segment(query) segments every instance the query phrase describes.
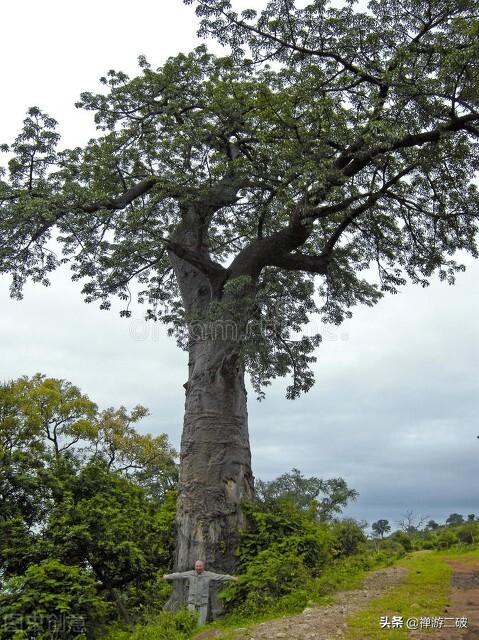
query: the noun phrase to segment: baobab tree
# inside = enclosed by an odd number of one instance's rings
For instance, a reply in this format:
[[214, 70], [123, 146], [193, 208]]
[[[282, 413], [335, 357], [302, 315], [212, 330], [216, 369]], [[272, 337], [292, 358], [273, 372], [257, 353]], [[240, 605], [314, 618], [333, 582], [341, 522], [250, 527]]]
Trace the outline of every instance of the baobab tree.
[[[260, 14], [252, 10], [236, 13], [229, 0], [203, 0], [195, 2], [203, 33], [230, 47], [222, 58], [213, 55], [203, 46], [170, 59], [156, 70], [140, 57], [141, 75], [132, 79], [118, 71], [108, 71], [100, 93], [82, 93], [78, 106], [93, 112], [99, 135], [81, 148], [59, 150], [55, 121], [37, 108], [30, 109], [21, 133], [7, 150], [12, 156], [0, 188], [0, 273], [12, 275], [12, 296], [19, 298], [28, 278], [47, 285], [49, 273], [64, 261], [72, 265], [74, 281], [82, 280], [85, 299], [107, 310], [116, 295], [126, 303], [121, 315], [128, 316], [132, 294], [145, 304], [147, 318], [164, 322], [189, 354], [177, 518], [177, 570], [189, 569], [199, 556], [217, 570], [233, 572], [236, 532], [244, 523], [240, 502], [254, 495], [248, 434], [245, 372], [259, 395], [274, 377], [291, 375], [287, 396], [294, 399], [314, 385], [310, 366], [321, 336], [301, 334], [311, 314], [318, 313], [324, 322], [341, 323], [355, 304], [375, 305], [386, 292], [395, 293], [408, 279], [425, 287], [434, 273], [451, 283], [463, 267], [455, 254], [459, 250], [477, 257], [476, 238], [479, 197], [474, 182], [478, 166], [478, 0], [372, 0], [365, 12], [349, 1], [341, 9], [319, 0], [299, 9], [293, 0], [271, 0]], [[58, 256], [52, 238], [63, 250]]]

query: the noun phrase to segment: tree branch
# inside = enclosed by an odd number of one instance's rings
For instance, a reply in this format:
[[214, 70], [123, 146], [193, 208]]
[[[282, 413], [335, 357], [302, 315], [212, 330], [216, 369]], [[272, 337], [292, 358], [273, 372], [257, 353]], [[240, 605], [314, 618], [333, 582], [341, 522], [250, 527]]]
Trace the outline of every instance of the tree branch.
[[262, 37], [281, 46], [280, 49], [288, 49], [304, 55], [333, 59], [338, 63], [342, 65], [344, 69], [353, 73], [362, 80], [377, 85], [381, 85], [381, 79], [369, 73], [364, 71], [334, 51], [330, 51], [323, 49], [312, 49], [289, 42], [275, 35], [263, 31], [240, 20], [234, 20], [226, 13], [222, 11], [225, 18], [231, 23], [238, 27]]
[[80, 207], [82, 211], [89, 213], [93, 213], [101, 209], [112, 210], [120, 210], [132, 203], [137, 198], [149, 192], [158, 182], [160, 178], [154, 177], [150, 177], [144, 179], [126, 191], [117, 198], [94, 202], [88, 205], [84, 205]]
[[279, 255], [272, 258], [270, 262], [270, 266], [276, 266], [287, 270], [300, 271], [304, 271], [317, 274], [325, 274], [327, 271], [328, 260], [322, 255], [315, 256], [306, 254], [299, 252], [294, 252], [287, 254]]
[[215, 281], [219, 279], [226, 278], [227, 274], [227, 270], [219, 264], [213, 261], [206, 256], [179, 243], [171, 240], [165, 240], [167, 249], [171, 251], [179, 258], [184, 260], [206, 275], [207, 275], [210, 280]]
[[380, 198], [386, 196], [389, 192], [390, 188], [400, 181], [403, 177], [414, 169], [414, 164], [408, 166], [385, 183], [381, 189], [372, 193], [347, 199], [342, 203], [328, 207], [322, 207], [318, 209], [325, 215], [328, 213], [334, 213], [348, 207], [351, 203], [362, 197], [368, 196], [366, 201], [361, 205], [352, 210], [351, 213], [342, 220], [326, 242], [322, 251], [319, 255], [310, 255], [299, 252], [278, 254], [273, 255], [267, 265], [280, 267], [289, 270], [303, 270], [312, 273], [323, 274], [327, 273], [327, 267], [333, 251], [342, 234], [346, 229], [355, 219], [368, 210], [373, 207]]
[[355, 156], [352, 154], [349, 160], [345, 163], [342, 171], [343, 175], [350, 177], [354, 176], [372, 160], [382, 153], [419, 146], [429, 143], [439, 141], [441, 137], [445, 134], [462, 130], [468, 130], [473, 122], [479, 120], [479, 116], [469, 114], [464, 116], [456, 118], [452, 118], [448, 123], [431, 130], [408, 135], [393, 140], [388, 143], [381, 144]]

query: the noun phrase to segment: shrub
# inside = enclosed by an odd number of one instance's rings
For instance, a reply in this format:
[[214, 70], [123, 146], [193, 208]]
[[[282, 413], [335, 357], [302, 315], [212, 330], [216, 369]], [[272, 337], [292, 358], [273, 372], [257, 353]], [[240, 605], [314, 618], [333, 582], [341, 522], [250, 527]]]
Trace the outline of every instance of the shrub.
[[439, 549], [443, 549], [448, 548], [458, 543], [459, 539], [456, 532], [448, 528], [449, 529], [443, 529], [435, 535], [435, 548]]
[[240, 576], [238, 582], [229, 584], [221, 594], [230, 609], [237, 606], [244, 613], [250, 614], [274, 606], [282, 597], [294, 594], [297, 590], [305, 587], [309, 580], [309, 574], [301, 558], [294, 553], [285, 553], [276, 545], [259, 553], [250, 562], [244, 574]]
[[102, 637], [102, 640], [185, 640], [189, 639], [197, 627], [197, 615], [184, 609], [174, 613], [170, 612], [163, 612], [151, 618], [147, 623], [135, 625], [134, 629], [126, 629], [117, 627], [110, 628], [107, 634]]
[[413, 544], [410, 536], [402, 531], [396, 531], [389, 537], [394, 541], [400, 544], [406, 552], [410, 552], [413, 548]]
[[475, 542], [479, 540], [479, 523], [473, 521], [469, 521], [456, 530], [459, 541], [465, 544], [475, 544]]
[[334, 539], [333, 543], [334, 547], [335, 555], [340, 556], [355, 554], [366, 541], [366, 536], [361, 526], [354, 519], [346, 519], [342, 521], [337, 521], [331, 524], [331, 533]]
[[242, 532], [239, 546], [237, 551], [240, 571], [245, 572], [252, 560], [258, 556], [262, 551], [271, 550], [278, 554], [285, 554], [300, 557], [313, 576], [319, 574], [322, 567], [332, 559], [335, 540], [333, 531], [327, 523], [317, 523], [312, 513], [302, 511], [286, 500], [269, 508], [262, 504], [252, 503], [245, 505], [245, 510], [248, 520], [248, 528]]
[[385, 553], [392, 558], [397, 557], [401, 557], [405, 555], [406, 551], [405, 546], [396, 539], [390, 537], [381, 541], [381, 551]]
[[[23, 576], [16, 576], [5, 581], [2, 585], [2, 592], [0, 596], [0, 609], [5, 619], [12, 623], [4, 624], [0, 630], [0, 639], [5, 640], [12, 638], [34, 637], [39, 640], [49, 640], [53, 637], [84, 639], [87, 627], [91, 627], [94, 620], [96, 625], [104, 618], [110, 605], [96, 595], [96, 582], [90, 573], [78, 567], [68, 566], [56, 560], [50, 559], [29, 567]], [[20, 630], [16, 630], [20, 624]]]

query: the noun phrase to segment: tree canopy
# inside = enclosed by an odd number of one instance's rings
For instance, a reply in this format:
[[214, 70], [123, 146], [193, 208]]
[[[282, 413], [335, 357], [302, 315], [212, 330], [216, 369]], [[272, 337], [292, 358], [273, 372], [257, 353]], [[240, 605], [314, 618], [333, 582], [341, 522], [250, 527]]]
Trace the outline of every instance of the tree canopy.
[[383, 538], [385, 533], [389, 533], [391, 531], [391, 527], [388, 520], [384, 519], [380, 519], [372, 524], [371, 527], [374, 535]]
[[[37, 374], [30, 378], [26, 376], [0, 385], [0, 603], [5, 619], [0, 638], [11, 638], [22, 628], [42, 638], [51, 638], [54, 630], [61, 637], [85, 637], [81, 629], [69, 629], [81, 617], [84, 626], [99, 628], [103, 622], [118, 617], [128, 620], [146, 606], [157, 606], [166, 599], [168, 589], [159, 587], [156, 578], [172, 565], [177, 474], [173, 451], [165, 434], [155, 437], [138, 433], [132, 425], [148, 412], [139, 405], [130, 412], [123, 408], [102, 410], [70, 382]], [[44, 628], [50, 619], [58, 627], [69, 627], [55, 630]]]
[[[478, 0], [371, 1], [365, 11], [352, 1], [338, 8], [323, 0], [297, 7], [293, 0], [270, 0], [263, 11], [236, 12], [230, 0], [196, 0], [202, 35], [214, 37], [231, 49], [224, 57], [213, 56], [204, 46], [169, 59], [155, 71], [142, 56], [138, 78], [111, 69], [102, 80], [102, 93], [82, 93], [77, 106], [93, 112], [99, 135], [81, 148], [59, 150], [55, 120], [36, 107], [30, 108], [22, 131], [10, 147], [9, 173], [0, 184], [0, 273], [12, 274], [12, 295], [19, 297], [27, 278], [48, 284], [49, 273], [63, 262], [70, 262], [74, 280], [82, 280], [85, 299], [107, 309], [115, 295], [126, 303], [122, 313], [128, 315], [133, 294], [147, 306], [147, 317], [162, 320], [186, 347], [187, 329], [197, 319], [225, 317], [224, 309], [239, 297], [248, 309], [247, 329], [242, 336], [242, 357], [258, 392], [276, 376], [293, 375], [287, 394], [293, 398], [313, 385], [312, 352], [321, 338], [300, 332], [315, 311], [326, 322], [341, 323], [356, 303], [373, 305], [387, 292], [395, 293], [408, 279], [425, 287], [434, 273], [451, 283], [463, 266], [455, 254], [466, 251], [476, 257], [478, 194], [474, 181], [478, 166]], [[195, 291], [185, 286], [177, 267], [187, 264]], [[52, 238], [60, 243], [63, 253], [58, 256]], [[238, 308], [233, 306], [225, 315], [233, 318]]]
[[349, 488], [343, 478], [336, 478], [325, 480], [315, 477], [305, 478], [298, 469], [294, 468], [291, 472], [283, 474], [274, 480], [268, 481], [258, 480], [255, 485], [257, 499], [269, 507], [276, 505], [282, 501], [289, 502], [300, 510], [309, 512], [320, 521], [330, 520], [341, 512], [348, 502], [356, 499], [359, 495], [357, 491]]

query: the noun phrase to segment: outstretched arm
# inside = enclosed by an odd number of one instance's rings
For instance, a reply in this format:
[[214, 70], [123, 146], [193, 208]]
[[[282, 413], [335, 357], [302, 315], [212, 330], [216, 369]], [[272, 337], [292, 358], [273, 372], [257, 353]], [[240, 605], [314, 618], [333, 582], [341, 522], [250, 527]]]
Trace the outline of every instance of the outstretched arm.
[[232, 580], [237, 581], [238, 579], [237, 577], [229, 575], [230, 574], [218, 574], [213, 572], [209, 572], [212, 580], [223, 582], [224, 581]]
[[187, 572], [175, 572], [177, 573], [167, 574], [163, 575], [163, 579], [168, 580], [172, 580], [176, 579], [183, 578], [187, 577]]

